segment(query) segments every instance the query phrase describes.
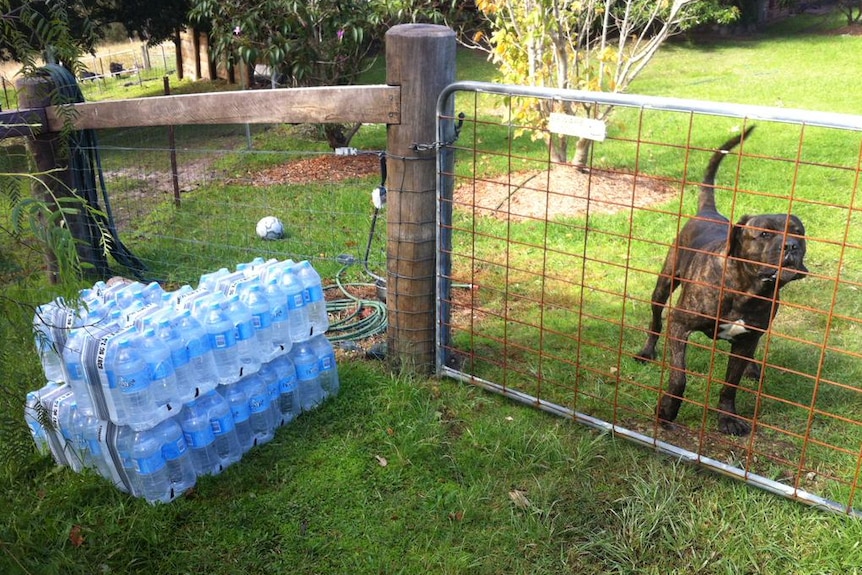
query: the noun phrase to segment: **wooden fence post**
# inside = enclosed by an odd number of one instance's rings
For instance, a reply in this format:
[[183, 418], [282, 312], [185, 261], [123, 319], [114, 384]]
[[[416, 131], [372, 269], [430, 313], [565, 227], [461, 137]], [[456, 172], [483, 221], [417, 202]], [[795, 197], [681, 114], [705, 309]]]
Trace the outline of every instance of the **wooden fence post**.
[[387, 305], [389, 321], [387, 335], [387, 356], [392, 367], [427, 374], [433, 372], [435, 356], [435, 309], [437, 297], [435, 286], [436, 234], [436, 152], [435, 148], [416, 150], [416, 144], [433, 144], [436, 139], [436, 109], [438, 97], [445, 87], [455, 81], [456, 38], [453, 31], [443, 26], [420, 24], [408, 24], [392, 27], [385, 36], [387, 84], [401, 87], [401, 123], [388, 126], [387, 159], [388, 163], [387, 266]]
[[[78, 197], [82, 202], [77, 214], [69, 214], [64, 218], [75, 241], [79, 262], [86, 266], [82, 270], [85, 274], [100, 277], [106, 276], [108, 270], [107, 257], [102, 247], [101, 233], [82, 197], [75, 194], [74, 176], [71, 171], [69, 151], [60, 134], [44, 131], [27, 138], [27, 146], [32, 156], [37, 179], [32, 186], [33, 196], [42, 201], [53, 211], [57, 208], [57, 199]], [[17, 82], [20, 109], [36, 109], [45, 108], [52, 105], [51, 97], [56, 88], [47, 77], [24, 77]], [[50, 283], [56, 283], [60, 280], [58, 262], [50, 246], [45, 246], [47, 274]]]

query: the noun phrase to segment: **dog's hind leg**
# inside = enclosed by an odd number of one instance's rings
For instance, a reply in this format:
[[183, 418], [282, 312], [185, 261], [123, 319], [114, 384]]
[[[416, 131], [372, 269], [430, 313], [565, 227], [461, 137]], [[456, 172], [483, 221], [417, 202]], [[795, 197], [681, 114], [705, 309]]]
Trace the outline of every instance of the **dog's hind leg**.
[[686, 386], [686, 350], [691, 331], [684, 327], [684, 322], [674, 322], [671, 316], [669, 323], [667, 338], [671, 356], [670, 363], [670, 372], [667, 390], [661, 392], [657, 408], [657, 414], [660, 421], [665, 425], [675, 420], [680, 409]]
[[670, 296], [679, 284], [679, 279], [673, 276], [673, 264], [670, 253], [663, 269], [658, 278], [651, 299], [651, 318], [647, 340], [641, 351], [635, 356], [636, 360], [642, 363], [656, 358], [656, 345], [662, 330], [662, 315], [667, 302]]

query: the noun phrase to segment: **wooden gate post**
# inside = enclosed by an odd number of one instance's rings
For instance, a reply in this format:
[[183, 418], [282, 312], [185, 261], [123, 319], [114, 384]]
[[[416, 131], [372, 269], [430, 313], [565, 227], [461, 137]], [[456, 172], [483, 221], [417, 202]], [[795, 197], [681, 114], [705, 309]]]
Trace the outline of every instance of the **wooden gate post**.
[[408, 24], [392, 27], [385, 36], [387, 84], [401, 87], [401, 123], [388, 126], [387, 161], [388, 182], [387, 209], [387, 307], [388, 313], [387, 356], [392, 367], [424, 374], [433, 373], [435, 356], [435, 309], [437, 297], [435, 286], [436, 236], [436, 152], [434, 148], [417, 150], [416, 145], [434, 144], [436, 137], [436, 110], [438, 97], [444, 88], [455, 81], [456, 40], [454, 31], [444, 26], [420, 24]]
[[[74, 240], [79, 262], [84, 265], [82, 271], [85, 275], [102, 278], [108, 272], [107, 256], [101, 246], [101, 234], [82, 196], [76, 196], [74, 177], [70, 169], [70, 157], [68, 147], [64, 145], [61, 134], [43, 131], [26, 139], [37, 177], [32, 186], [33, 197], [45, 203], [52, 212], [58, 208], [57, 199], [75, 197], [82, 200], [77, 214], [67, 213], [65, 221]], [[41, 109], [52, 105], [51, 97], [56, 87], [47, 77], [36, 76], [22, 78], [16, 83], [19, 95], [19, 106], [23, 109]], [[58, 283], [60, 270], [56, 256], [49, 245], [45, 245], [46, 265], [49, 283]]]

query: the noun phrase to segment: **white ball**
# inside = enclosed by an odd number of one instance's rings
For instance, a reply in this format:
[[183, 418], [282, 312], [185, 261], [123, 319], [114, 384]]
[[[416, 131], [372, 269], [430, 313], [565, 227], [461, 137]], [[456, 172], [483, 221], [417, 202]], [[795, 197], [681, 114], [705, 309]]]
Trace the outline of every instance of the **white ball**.
[[256, 228], [256, 232], [259, 237], [265, 240], [276, 240], [284, 237], [284, 227], [282, 222], [275, 216], [267, 216], [258, 221]]

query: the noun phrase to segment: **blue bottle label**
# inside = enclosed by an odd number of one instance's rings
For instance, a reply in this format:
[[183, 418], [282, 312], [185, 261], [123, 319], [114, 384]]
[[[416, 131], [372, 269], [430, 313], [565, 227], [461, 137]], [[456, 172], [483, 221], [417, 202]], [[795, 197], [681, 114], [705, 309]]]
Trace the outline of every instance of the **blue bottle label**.
[[279, 393], [284, 394], [291, 393], [295, 391], [297, 387], [297, 378], [294, 372], [284, 377], [279, 380]]
[[198, 338], [193, 338], [188, 341], [186, 347], [190, 359], [198, 357], [204, 354], [210, 350], [209, 339], [205, 337]]
[[157, 451], [149, 456], [141, 458], [133, 458], [133, 464], [134, 468], [140, 475], [146, 475], [154, 473], [160, 470], [166, 463], [161, 451]]
[[270, 311], [266, 311], [252, 315], [252, 321], [254, 329], [258, 330], [265, 329], [271, 326], [272, 322], [272, 316]]
[[174, 368], [181, 367], [185, 365], [190, 362], [189, 350], [184, 346], [179, 346], [171, 349], [171, 360], [173, 364]]
[[242, 402], [231, 405], [231, 410], [235, 424], [240, 423], [247, 421], [250, 416], [250, 409], [248, 403]]
[[302, 308], [305, 305], [303, 292], [297, 292], [299, 293], [288, 295], [288, 306], [289, 310], [293, 310]]
[[214, 435], [216, 436], [229, 433], [234, 430], [235, 424], [232, 414], [229, 412], [223, 416], [211, 419], [211, 425]]
[[301, 381], [307, 381], [312, 380], [319, 376], [319, 364], [316, 362], [310, 362], [306, 364], [295, 364], [297, 380]]
[[282, 322], [288, 319], [287, 314], [285, 311], [285, 306], [279, 305], [272, 307], [271, 312], [271, 321], [274, 323]]
[[153, 381], [157, 381], [165, 379], [171, 376], [174, 372], [173, 364], [169, 361], [160, 361], [149, 365], [151, 370], [150, 374]]
[[319, 358], [319, 368], [320, 372], [332, 370], [335, 365], [335, 358], [334, 354], [328, 354]]
[[184, 430], [183, 433], [185, 440], [188, 446], [193, 449], [203, 448], [213, 443], [215, 439], [211, 426], [207, 426], [203, 429], [190, 432]]
[[236, 340], [235, 329], [220, 333], [210, 334], [210, 343], [212, 349], [217, 350], [229, 348], [236, 345]]
[[145, 368], [134, 373], [116, 376], [116, 380], [117, 388], [123, 393], [136, 393], [145, 389], [151, 382], [148, 368]]
[[167, 441], [163, 444], [162, 451], [163, 456], [168, 462], [179, 458], [184, 454], [185, 454], [188, 448], [187, 444], [183, 435], [182, 434], [175, 440], [171, 441]]
[[101, 457], [102, 453], [100, 442], [96, 439], [92, 439], [86, 442], [87, 448], [94, 457]]
[[244, 341], [249, 340], [254, 338], [254, 326], [252, 321], [236, 323], [236, 339], [239, 341]]
[[271, 402], [269, 393], [267, 393], [252, 395], [249, 399], [249, 408], [251, 413], [259, 413], [267, 411], [270, 407]]
[[85, 378], [82, 364], [78, 362], [66, 363], [70, 378], [77, 380], [80, 380]]
[[305, 289], [304, 292], [304, 299], [306, 304], [311, 303], [315, 303], [323, 300], [323, 294], [322, 287], [318, 284]]

